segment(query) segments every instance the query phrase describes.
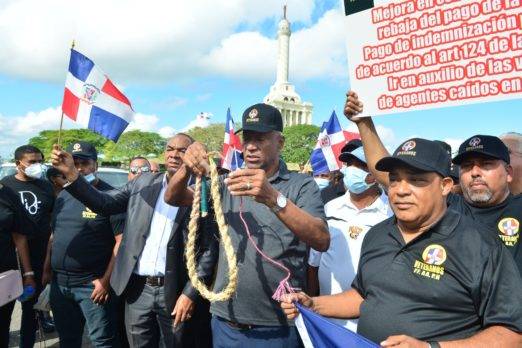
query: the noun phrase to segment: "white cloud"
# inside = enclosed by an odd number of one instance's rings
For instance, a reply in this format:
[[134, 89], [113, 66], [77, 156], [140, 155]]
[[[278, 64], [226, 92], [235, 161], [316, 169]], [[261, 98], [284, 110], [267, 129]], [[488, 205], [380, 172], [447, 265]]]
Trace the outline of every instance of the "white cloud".
[[[116, 81], [167, 81], [222, 72], [218, 66], [208, 65], [208, 55], [218, 43], [226, 42], [227, 38], [233, 40], [238, 27], [251, 31], [256, 30], [267, 20], [278, 19], [281, 15], [283, 0], [231, 0], [220, 2], [205, 0], [194, 1], [170, 0], [156, 0], [153, 4], [140, 0], [91, 0], [87, 6], [82, 2], [66, 0], [3, 0], [0, 5], [0, 72], [12, 76], [49, 81], [63, 81], [67, 66], [68, 52], [72, 39], [76, 40], [76, 48], [94, 60]], [[314, 0], [288, 0], [290, 20], [310, 25], [314, 4]]]
[[158, 131], [159, 134], [164, 138], [169, 138], [175, 135], [177, 132], [174, 128], [169, 126], [164, 126], [166, 127], [161, 127]]
[[148, 115], [140, 113], [135, 113], [133, 121], [131, 121], [125, 131], [135, 130], [148, 131], [155, 131], [159, 120], [159, 117], [155, 115]]
[[454, 154], [458, 152], [459, 147], [465, 139], [447, 138], [442, 140], [447, 143], [451, 146], [452, 152], [452, 154]]
[[[330, 10], [323, 15], [316, 24], [311, 27], [300, 30], [292, 34], [290, 44], [290, 80], [300, 80], [312, 78], [337, 77], [343, 77], [347, 71], [344, 37], [342, 33], [344, 15], [338, 10]], [[212, 50], [203, 60], [203, 64], [207, 69], [228, 77], [245, 78], [254, 78], [262, 80], [275, 80], [277, 53], [277, 40], [273, 38], [268, 38], [255, 31], [233, 34], [221, 41], [220, 45]]]
[[193, 128], [198, 127], [205, 128], [209, 126], [210, 124], [210, 119], [214, 115], [208, 112], [201, 112], [191, 121], [188, 124], [182, 131], [185, 132]]

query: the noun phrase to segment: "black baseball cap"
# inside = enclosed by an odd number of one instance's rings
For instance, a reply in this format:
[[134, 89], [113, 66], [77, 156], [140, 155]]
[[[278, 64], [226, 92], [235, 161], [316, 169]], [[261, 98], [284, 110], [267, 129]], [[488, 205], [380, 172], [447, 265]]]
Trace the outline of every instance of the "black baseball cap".
[[459, 147], [458, 155], [453, 158], [453, 163], [460, 165], [463, 160], [468, 156], [474, 154], [479, 154], [502, 160], [508, 164], [510, 163], [509, 149], [507, 147], [501, 140], [501, 139], [495, 136], [485, 135], [475, 135], [465, 140]]
[[376, 169], [382, 171], [389, 171], [394, 167], [402, 164], [426, 172], [435, 172], [445, 177], [449, 177], [450, 173], [450, 156], [446, 150], [438, 142], [420, 138], [412, 138], [402, 143], [394, 152], [392, 156], [384, 157], [376, 163]]
[[78, 141], [72, 143], [67, 146], [66, 151], [72, 154], [72, 156], [84, 159], [91, 159], [97, 162], [97, 152], [94, 146], [88, 142], [82, 141]]
[[238, 132], [243, 131], [249, 131], [262, 132], [264, 133], [272, 131], [276, 131], [283, 132], [283, 123], [281, 114], [279, 110], [273, 106], [262, 103], [249, 106], [244, 112], [242, 118], [242, 129], [238, 130]]
[[362, 146], [363, 146], [362, 141], [359, 139], [352, 139], [345, 144], [341, 150], [341, 152], [338, 158], [341, 162], [348, 162], [349, 159], [353, 157], [354, 156], [350, 153], [354, 150]]

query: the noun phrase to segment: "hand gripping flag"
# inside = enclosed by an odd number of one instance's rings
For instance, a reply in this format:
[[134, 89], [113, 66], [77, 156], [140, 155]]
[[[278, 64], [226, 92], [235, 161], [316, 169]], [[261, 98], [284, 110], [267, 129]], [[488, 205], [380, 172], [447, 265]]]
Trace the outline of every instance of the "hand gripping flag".
[[337, 170], [341, 168], [341, 164], [338, 158], [346, 140], [345, 135], [334, 110], [329, 120], [322, 125], [316, 146], [311, 155], [310, 162], [314, 174], [322, 173]]
[[237, 134], [234, 133], [235, 129], [233, 120], [230, 112], [230, 108], [228, 108], [225, 129], [224, 141], [222, 153], [222, 167], [231, 171], [241, 167], [243, 163], [241, 148], [241, 142]]
[[344, 327], [330, 321], [297, 303], [296, 304], [299, 310], [300, 314], [296, 319], [295, 323], [302, 340], [305, 348], [376, 348], [380, 346], [360, 335], [349, 330]]
[[69, 69], [66, 80], [62, 110], [65, 115], [89, 129], [107, 138], [116, 142], [127, 126], [132, 119], [134, 114], [130, 101], [125, 97], [111, 81], [90, 59], [73, 49], [71, 49], [71, 55], [69, 65]]

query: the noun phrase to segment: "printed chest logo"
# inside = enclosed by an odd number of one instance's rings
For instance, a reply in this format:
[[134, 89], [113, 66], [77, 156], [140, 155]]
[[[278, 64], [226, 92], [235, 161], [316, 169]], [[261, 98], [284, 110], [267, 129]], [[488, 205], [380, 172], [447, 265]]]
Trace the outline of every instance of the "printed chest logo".
[[82, 212], [82, 217], [86, 219], [95, 219], [97, 216], [97, 214], [93, 212], [88, 208], [86, 206], [85, 211]]
[[358, 226], [351, 226], [348, 228], [348, 232], [350, 237], [351, 238], [355, 240], [357, 239], [359, 235], [363, 230], [364, 229]]
[[498, 228], [500, 232], [499, 236], [502, 241], [505, 245], [509, 247], [514, 246], [517, 244], [520, 234], [519, 235], [520, 222], [516, 219], [511, 217], [507, 217], [500, 220], [498, 224]]
[[38, 200], [38, 198], [33, 192], [29, 191], [19, 191], [20, 196], [22, 205], [23, 205], [28, 212], [28, 213], [32, 215], [36, 215], [38, 212], [40, 208], [42, 202]]
[[431, 279], [438, 280], [444, 275], [445, 270], [442, 265], [446, 261], [447, 255], [446, 251], [443, 246], [436, 244], [431, 244], [425, 248], [422, 254], [422, 260], [415, 260], [413, 267], [413, 273], [426, 277]]

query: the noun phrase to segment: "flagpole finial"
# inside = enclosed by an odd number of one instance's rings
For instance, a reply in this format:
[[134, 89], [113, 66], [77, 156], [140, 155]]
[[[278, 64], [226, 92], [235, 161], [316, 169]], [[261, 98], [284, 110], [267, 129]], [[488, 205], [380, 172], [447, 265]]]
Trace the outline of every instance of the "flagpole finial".
[[75, 41], [73, 38], [71, 45], [71, 49], [74, 49], [75, 47]]

